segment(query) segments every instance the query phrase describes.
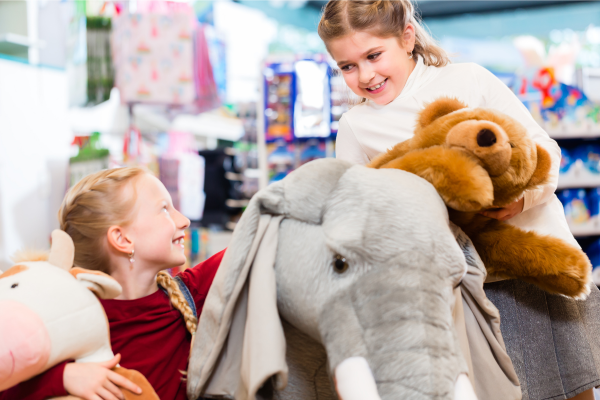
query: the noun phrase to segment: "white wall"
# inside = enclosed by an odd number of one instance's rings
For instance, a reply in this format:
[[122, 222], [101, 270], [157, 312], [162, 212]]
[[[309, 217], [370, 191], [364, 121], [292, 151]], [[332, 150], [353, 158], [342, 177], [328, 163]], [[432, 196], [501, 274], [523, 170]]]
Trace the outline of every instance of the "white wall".
[[66, 188], [67, 165], [72, 136], [68, 126], [67, 114], [68, 102], [66, 73], [62, 70], [48, 69], [0, 59], [0, 271], [11, 265], [9, 258], [17, 250], [25, 248], [48, 249], [51, 230], [58, 227], [57, 212]]

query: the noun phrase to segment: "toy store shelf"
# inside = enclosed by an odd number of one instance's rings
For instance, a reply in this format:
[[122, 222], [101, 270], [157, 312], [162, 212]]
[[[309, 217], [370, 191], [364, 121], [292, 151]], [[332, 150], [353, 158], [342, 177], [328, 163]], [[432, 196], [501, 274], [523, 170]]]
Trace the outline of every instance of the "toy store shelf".
[[600, 129], [596, 128], [592, 129], [587, 127], [569, 128], [564, 129], [560, 128], [547, 128], [545, 129], [549, 136], [554, 139], [583, 139], [600, 138]]
[[594, 174], [590, 172], [584, 168], [578, 168], [578, 165], [575, 165], [564, 174], [560, 174], [559, 177], [557, 189], [579, 188], [583, 188], [600, 187], [600, 174]]
[[573, 236], [578, 237], [593, 236], [600, 235], [600, 223], [597, 219], [593, 219], [584, 223], [578, 224], [569, 223], [569, 227]]

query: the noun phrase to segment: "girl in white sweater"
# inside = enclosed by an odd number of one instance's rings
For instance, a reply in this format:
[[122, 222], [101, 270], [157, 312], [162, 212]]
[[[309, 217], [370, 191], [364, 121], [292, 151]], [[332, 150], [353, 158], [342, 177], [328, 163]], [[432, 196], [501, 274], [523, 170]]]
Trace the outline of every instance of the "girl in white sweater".
[[[410, 0], [340, 1], [330, 0], [324, 10], [319, 26], [319, 33], [350, 89], [364, 100], [341, 117], [336, 144], [337, 157], [358, 164], [365, 164], [397, 143], [412, 137], [418, 112], [428, 103], [442, 96], [455, 97], [470, 107], [493, 108], [514, 118], [524, 125], [533, 139], [548, 151], [552, 158], [551, 180], [546, 185], [525, 193], [523, 198], [500, 210], [482, 212], [488, 217], [506, 221], [521, 228], [555, 236], [578, 246], [568, 228], [561, 203], [555, 195], [560, 161], [560, 148], [534, 120], [521, 102], [503, 83], [487, 70], [475, 64], [451, 64], [445, 53], [418, 23]], [[525, 282], [512, 280], [485, 283], [486, 293], [499, 310], [502, 317], [502, 331], [508, 351], [521, 382], [523, 399], [593, 399], [592, 387], [600, 385], [600, 302], [600, 294], [595, 286], [587, 301], [576, 301], [548, 294]]]

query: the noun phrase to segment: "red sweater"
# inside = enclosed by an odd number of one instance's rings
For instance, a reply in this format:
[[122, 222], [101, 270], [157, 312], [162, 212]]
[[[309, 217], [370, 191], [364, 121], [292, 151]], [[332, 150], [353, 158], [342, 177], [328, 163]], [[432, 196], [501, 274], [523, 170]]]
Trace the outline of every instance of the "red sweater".
[[[179, 371], [186, 371], [190, 352], [191, 336], [187, 330], [181, 313], [172, 307], [168, 297], [161, 289], [148, 296], [134, 300], [100, 300], [109, 319], [112, 349], [115, 354], [120, 353], [122, 357], [120, 366], [137, 370], [145, 376], [161, 399], [186, 400], [186, 385]], [[63, 385], [63, 373], [66, 361], [29, 380], [0, 393], [0, 400], [42, 400], [50, 397], [67, 395]], [[212, 281], [224, 254], [224, 250], [194, 267], [179, 274], [193, 296], [198, 314], [201, 312]], [[195, 340], [203, 340], [200, 336]]]

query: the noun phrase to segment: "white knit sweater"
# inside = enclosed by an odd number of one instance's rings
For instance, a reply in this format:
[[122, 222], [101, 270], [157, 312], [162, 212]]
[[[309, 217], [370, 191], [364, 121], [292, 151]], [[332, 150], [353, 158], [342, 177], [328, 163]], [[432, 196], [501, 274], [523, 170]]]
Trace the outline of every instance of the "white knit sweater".
[[557, 186], [561, 154], [559, 146], [534, 120], [526, 108], [505, 84], [483, 67], [472, 63], [452, 64], [439, 68], [425, 65], [420, 57], [416, 66], [399, 96], [387, 105], [378, 105], [369, 100], [354, 107], [344, 114], [341, 119], [336, 144], [336, 154], [337, 158], [364, 165], [376, 156], [400, 142], [412, 138], [418, 112], [428, 103], [441, 96], [455, 97], [472, 108], [481, 107], [493, 108], [514, 118], [524, 125], [533, 139], [548, 151], [552, 159], [551, 177], [549, 183], [534, 190], [525, 192], [523, 212], [507, 222], [520, 228], [558, 237], [578, 246], [568, 227], [562, 205], [554, 193]]

